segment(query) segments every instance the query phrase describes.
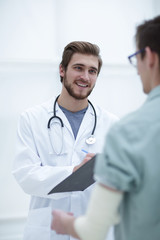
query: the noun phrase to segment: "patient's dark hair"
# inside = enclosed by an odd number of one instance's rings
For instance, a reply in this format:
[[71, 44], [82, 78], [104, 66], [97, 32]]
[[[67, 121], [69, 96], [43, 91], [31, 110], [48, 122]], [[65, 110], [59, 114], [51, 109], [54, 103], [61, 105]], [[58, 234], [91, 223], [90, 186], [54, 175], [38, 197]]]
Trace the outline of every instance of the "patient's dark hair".
[[[160, 16], [158, 16], [154, 18], [153, 19], [144, 21], [142, 25], [137, 26], [137, 31], [135, 36], [136, 42], [136, 44], [139, 50], [142, 49], [143, 49], [148, 46], [151, 50], [156, 52], [158, 54], [159, 60], [160, 62]], [[144, 50], [141, 54], [142, 59], [143, 59], [145, 55], [145, 51]]]

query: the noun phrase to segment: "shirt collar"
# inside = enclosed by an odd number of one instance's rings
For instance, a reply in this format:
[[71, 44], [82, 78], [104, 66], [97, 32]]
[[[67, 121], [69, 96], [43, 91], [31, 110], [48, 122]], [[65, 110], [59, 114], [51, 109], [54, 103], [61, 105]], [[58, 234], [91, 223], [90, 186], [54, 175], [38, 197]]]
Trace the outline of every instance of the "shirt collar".
[[158, 86], [152, 89], [148, 95], [148, 99], [150, 100], [158, 96], [160, 96], [160, 85], [158, 85]]
[[[54, 102], [56, 98], [57, 97], [52, 97], [54, 98], [51, 98], [47, 104], [47, 110], [49, 114], [53, 114], [53, 110]], [[94, 113], [92, 108], [90, 104], [89, 105], [87, 111], [89, 111], [91, 114], [92, 115], [94, 116]], [[97, 107], [98, 106], [94, 106], [96, 111], [97, 117], [99, 115], [99, 111]], [[56, 112], [60, 110], [59, 106], [58, 105], [57, 103], [56, 108]]]

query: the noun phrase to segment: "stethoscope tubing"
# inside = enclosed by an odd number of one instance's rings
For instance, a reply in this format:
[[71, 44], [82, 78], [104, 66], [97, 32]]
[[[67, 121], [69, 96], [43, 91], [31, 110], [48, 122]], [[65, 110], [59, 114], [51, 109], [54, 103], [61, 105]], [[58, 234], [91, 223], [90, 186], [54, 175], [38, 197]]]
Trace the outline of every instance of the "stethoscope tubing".
[[94, 135], [95, 130], [97, 123], [97, 115], [94, 107], [92, 103], [88, 100], [88, 101], [92, 108], [94, 112], [94, 117], [95, 117], [93, 129], [91, 135]]
[[59, 119], [60, 123], [61, 123], [61, 127], [64, 127], [64, 124], [61, 118], [57, 116], [56, 115], [56, 104], [58, 99], [60, 95], [58, 95], [55, 100], [53, 108], [53, 114], [54, 114], [49, 120], [47, 126], [49, 130], [50, 128], [50, 127], [52, 119], [56, 118]]
[[[56, 104], [58, 99], [60, 95], [58, 95], [55, 100], [54, 102], [53, 109], [53, 115], [48, 121], [47, 128], [50, 129], [51, 123], [51, 121], [55, 118], [56, 118], [60, 121], [62, 129], [64, 126], [64, 124], [62, 120], [59, 116], [56, 115]], [[94, 120], [94, 125], [91, 133], [91, 137], [88, 139], [92, 138], [92, 139], [94, 138], [93, 144], [95, 142], [94, 133], [96, 128], [97, 122], [97, 115], [94, 107], [92, 103], [88, 100], [88, 102], [91, 106], [93, 110], [95, 119]], [[92, 144], [91, 142], [90, 144]]]

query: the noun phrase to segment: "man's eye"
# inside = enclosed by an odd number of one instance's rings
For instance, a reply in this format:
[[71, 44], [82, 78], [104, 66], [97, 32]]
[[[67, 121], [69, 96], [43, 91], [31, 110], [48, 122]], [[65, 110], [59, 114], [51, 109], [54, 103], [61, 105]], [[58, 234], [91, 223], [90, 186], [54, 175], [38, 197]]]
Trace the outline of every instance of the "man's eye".
[[88, 71], [92, 74], [97, 74], [97, 71], [94, 69], [92, 69]]
[[80, 70], [81, 70], [81, 67], [80, 66], [76, 66], [75, 69]]

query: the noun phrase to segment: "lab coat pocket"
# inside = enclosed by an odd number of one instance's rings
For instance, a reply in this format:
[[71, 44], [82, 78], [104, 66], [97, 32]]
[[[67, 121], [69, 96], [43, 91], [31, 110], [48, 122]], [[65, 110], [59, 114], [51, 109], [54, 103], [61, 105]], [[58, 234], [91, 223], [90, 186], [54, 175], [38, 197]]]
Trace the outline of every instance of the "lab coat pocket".
[[24, 239], [22, 240], [36, 240], [34, 239], [43, 240], [50, 240], [50, 234], [51, 216], [51, 208], [49, 207], [45, 208], [34, 209], [30, 211], [28, 216], [27, 223], [24, 233]]

